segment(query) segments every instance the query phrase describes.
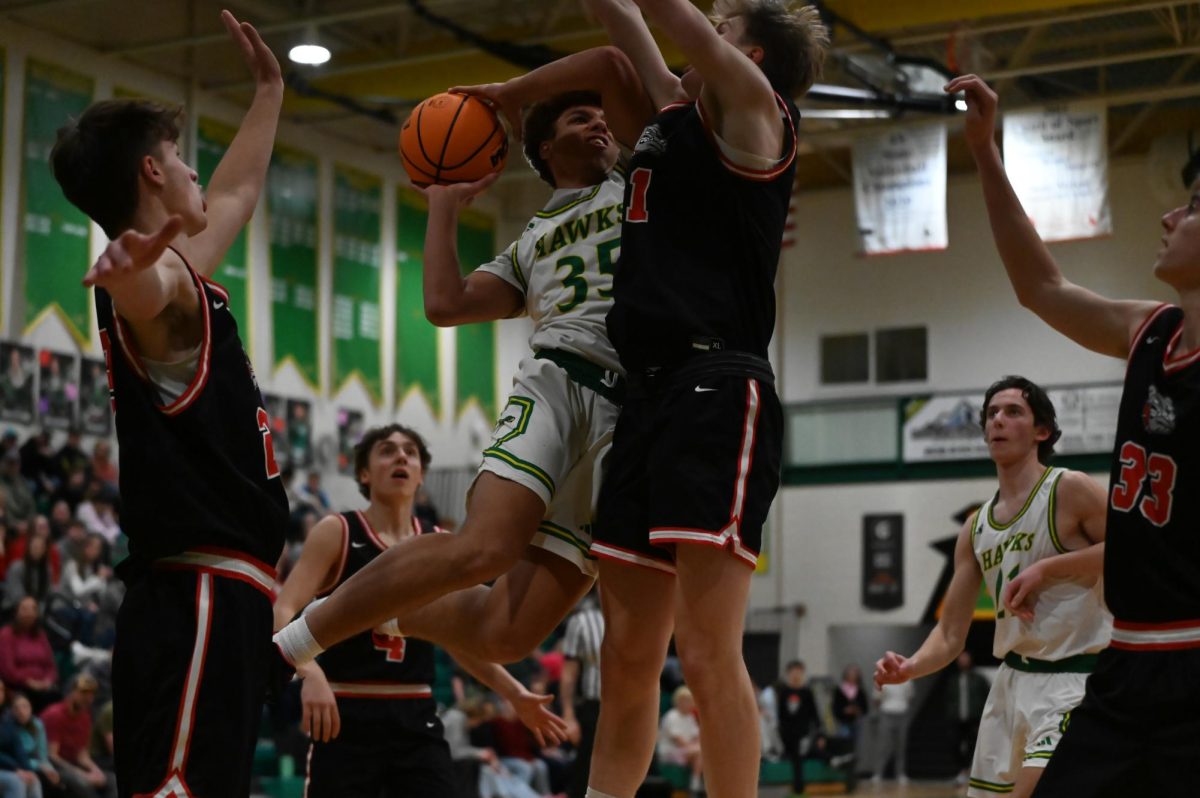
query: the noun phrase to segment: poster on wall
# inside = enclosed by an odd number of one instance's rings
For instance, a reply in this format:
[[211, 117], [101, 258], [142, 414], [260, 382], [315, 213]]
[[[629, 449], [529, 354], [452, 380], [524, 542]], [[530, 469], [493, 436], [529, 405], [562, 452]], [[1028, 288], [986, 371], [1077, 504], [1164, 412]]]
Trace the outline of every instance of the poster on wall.
[[103, 359], [83, 358], [81, 364], [79, 395], [79, 421], [84, 433], [103, 437], [111, 434], [112, 422], [111, 404], [106, 371]]
[[381, 223], [382, 183], [378, 178], [343, 167], [336, 167], [334, 175], [334, 266], [332, 278], [332, 342], [331, 351], [335, 394], [352, 378], [359, 379], [376, 405], [382, 401], [381, 292]]
[[[311, 404], [308, 400], [288, 399], [286, 407], [286, 426], [288, 443], [289, 461], [292, 466], [298, 469], [308, 467], [312, 462], [312, 440], [313, 436]], [[276, 451], [280, 445], [276, 442]]]
[[[917, 462], [986, 459], [990, 456], [979, 422], [984, 390], [976, 393], [948, 394], [912, 399], [906, 408], [903, 432], [903, 457], [905, 462]], [[1108, 384], [1047, 388], [1047, 395], [1054, 405], [1062, 435], [1055, 447], [1056, 453], [1065, 455], [1100, 454], [1111, 452], [1115, 438], [1116, 422], [1122, 390], [1121, 384]]]
[[[495, 368], [496, 322], [459, 325], [455, 330], [457, 336], [456, 359], [457, 409], [460, 416], [470, 406], [477, 405], [489, 420], [496, 415], [495, 398], [496, 373]], [[491, 217], [467, 209], [460, 213], [458, 232], [458, 249], [464, 270], [474, 268], [466, 264], [486, 263], [495, 257], [495, 222]]]
[[904, 600], [904, 518], [902, 514], [868, 514], [863, 516], [862, 535], [863, 539], [862, 582], [862, 604], [864, 608], [875, 610], [888, 610], [900, 607]]
[[10, 342], [1, 342], [0, 347], [0, 396], [0, 420], [26, 425], [32, 424], [35, 416], [35, 354], [33, 348]]
[[272, 307], [273, 341], [276, 368], [290, 361], [302, 377], [315, 392], [320, 392], [318, 333], [321, 327], [318, 317], [318, 183], [316, 158], [284, 147], [275, 147], [267, 179], [266, 196], [269, 220], [269, 263]]
[[339, 474], [354, 476], [354, 448], [364, 432], [364, 416], [361, 411], [343, 408], [337, 410], [337, 421], [338, 443], [337, 466]]
[[946, 249], [948, 242], [946, 210], [947, 136], [945, 123], [939, 123], [892, 129], [876, 135], [865, 135], [856, 139], [853, 146], [853, 169], [856, 216], [862, 250], [865, 254], [889, 254]]
[[79, 394], [79, 386], [77, 372], [78, 360], [75, 355], [44, 350], [38, 352], [39, 373], [38, 414], [43, 427], [54, 429], [67, 429], [74, 426]]
[[396, 277], [395, 374], [396, 405], [401, 405], [410, 394], [416, 394], [424, 398], [435, 418], [439, 417], [441, 406], [439, 388], [440, 375], [438, 331], [425, 317], [423, 299], [423, 276], [424, 238], [428, 214], [426, 198], [409, 188], [399, 188], [396, 197]]
[[1059, 241], [1112, 234], [1112, 220], [1108, 202], [1108, 142], [1105, 105], [1093, 103], [1080, 103], [1031, 111], [1005, 113], [1003, 120], [1004, 161], [1009, 178], [1025, 212], [1044, 241]]

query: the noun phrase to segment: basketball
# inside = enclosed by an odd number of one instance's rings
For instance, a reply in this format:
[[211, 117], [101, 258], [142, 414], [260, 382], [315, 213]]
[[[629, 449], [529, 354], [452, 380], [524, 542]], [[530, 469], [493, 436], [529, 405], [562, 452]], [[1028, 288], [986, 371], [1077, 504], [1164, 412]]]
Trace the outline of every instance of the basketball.
[[507, 136], [498, 115], [487, 103], [472, 95], [441, 93], [428, 98], [416, 106], [401, 128], [399, 149], [405, 170], [414, 183], [420, 186], [476, 181], [504, 167], [508, 148]]

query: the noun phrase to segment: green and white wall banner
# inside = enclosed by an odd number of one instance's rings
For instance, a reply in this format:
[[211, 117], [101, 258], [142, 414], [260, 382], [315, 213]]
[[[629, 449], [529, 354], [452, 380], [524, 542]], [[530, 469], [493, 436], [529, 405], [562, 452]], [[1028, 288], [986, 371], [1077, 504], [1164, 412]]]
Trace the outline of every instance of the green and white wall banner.
[[434, 418], [440, 418], [438, 329], [425, 318], [423, 297], [423, 255], [426, 224], [428, 214], [426, 199], [411, 189], [402, 187], [397, 190], [396, 215], [396, 297], [395, 382], [397, 405], [402, 404], [414, 391], [428, 402]]
[[292, 149], [276, 146], [267, 178], [267, 202], [269, 225], [269, 271], [271, 288], [274, 360], [276, 369], [290, 361], [315, 393], [321, 394], [318, 341], [320, 329], [318, 307], [318, 191], [317, 160], [311, 156]]
[[339, 391], [347, 381], [355, 377], [361, 380], [376, 405], [382, 401], [381, 290], [381, 221], [382, 183], [380, 179], [339, 165], [334, 172], [334, 228], [332, 290], [332, 361], [334, 392]]
[[89, 290], [82, 286], [81, 281], [90, 264], [90, 220], [68, 201], [53, 176], [48, 159], [59, 128], [84, 111], [93, 97], [93, 82], [89, 78], [52, 65], [29, 61], [26, 69], [21, 204], [23, 242], [19, 267], [24, 287], [24, 328], [26, 333], [51, 313], [58, 314], [71, 334], [82, 347], [89, 347], [92, 336], [92, 314]]
[[[496, 354], [496, 322], [464, 325], [457, 328], [456, 363], [457, 411], [460, 416], [471, 404], [478, 404], [487, 418], [495, 416]], [[495, 256], [495, 223], [492, 218], [481, 213], [467, 209], [460, 214], [458, 233], [458, 256], [464, 272], [468, 273], [481, 264], [492, 260]]]

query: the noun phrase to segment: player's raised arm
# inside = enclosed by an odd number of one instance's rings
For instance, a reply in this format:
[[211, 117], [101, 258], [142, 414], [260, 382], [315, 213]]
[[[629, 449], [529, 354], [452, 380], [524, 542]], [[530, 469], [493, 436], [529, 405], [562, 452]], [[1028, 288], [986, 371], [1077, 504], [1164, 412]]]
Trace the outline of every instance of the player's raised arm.
[[229, 148], [213, 175], [206, 193], [208, 223], [205, 230], [187, 241], [186, 250], [193, 267], [203, 275], [211, 275], [240, 231], [250, 219], [264, 185], [273, 147], [284, 88], [278, 61], [250, 23], [240, 22], [228, 11], [223, 11], [221, 16], [231, 38], [240, 49], [256, 85], [254, 98]]
[[942, 669], [955, 659], [964, 648], [982, 578], [982, 573], [975, 558], [971, 543], [971, 534], [975, 519], [974, 514], [960, 530], [954, 553], [954, 573], [943, 602], [942, 613], [936, 625], [915, 654], [908, 658], [889, 650], [876, 664], [874, 678], [876, 685], [902, 683]]
[[965, 120], [966, 139], [978, 167], [988, 214], [996, 246], [1019, 301], [1049, 325], [1086, 348], [1100, 353], [1122, 358], [1128, 357], [1131, 340], [1140, 324], [1158, 304], [1153, 302], [1108, 299], [1067, 280], [1027, 216], [1008, 178], [994, 136], [998, 97], [982, 79], [972, 74], [953, 79], [946, 87], [948, 93], [965, 92], [968, 109]]
[[637, 0], [638, 5], [649, 20], [675, 42], [703, 81], [700, 99], [714, 129], [731, 146], [750, 154], [766, 158], [779, 158], [784, 139], [784, 126], [771, 84], [759, 65], [765, 55], [762, 46], [737, 44], [745, 35], [743, 17], [723, 18], [715, 28], [699, 9], [687, 0]]
[[628, 57], [656, 109], [687, 98], [679, 78], [668, 68], [651, 34], [641, 11], [633, 0], [584, 0], [584, 5], [597, 19], [607, 32], [610, 42]]
[[457, 247], [457, 229], [460, 210], [496, 181], [498, 174], [493, 173], [476, 182], [447, 185], [432, 185], [422, 190], [429, 202], [423, 266], [423, 292], [426, 318], [433, 324], [444, 327], [509, 318], [520, 312], [525, 300], [517, 289], [495, 275], [478, 271], [462, 276]]
[[456, 88], [451, 90], [483, 95], [499, 105], [512, 124], [520, 124], [520, 110], [538, 101], [571, 91], [593, 91], [600, 95], [606, 123], [618, 142], [631, 148], [655, 112], [655, 107], [628, 57], [616, 47], [599, 47], [570, 55], [501, 84]]

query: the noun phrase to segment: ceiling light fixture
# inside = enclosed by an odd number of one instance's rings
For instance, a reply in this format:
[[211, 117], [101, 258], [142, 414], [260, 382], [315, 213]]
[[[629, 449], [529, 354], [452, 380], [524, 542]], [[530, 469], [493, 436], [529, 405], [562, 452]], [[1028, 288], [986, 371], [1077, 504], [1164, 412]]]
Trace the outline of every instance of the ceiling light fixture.
[[320, 65], [329, 61], [331, 56], [329, 49], [318, 43], [315, 26], [310, 25], [305, 30], [303, 41], [289, 50], [288, 57], [294, 63], [306, 65]]

